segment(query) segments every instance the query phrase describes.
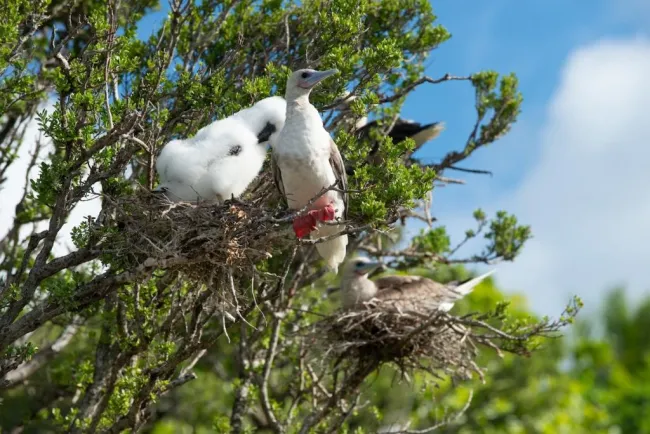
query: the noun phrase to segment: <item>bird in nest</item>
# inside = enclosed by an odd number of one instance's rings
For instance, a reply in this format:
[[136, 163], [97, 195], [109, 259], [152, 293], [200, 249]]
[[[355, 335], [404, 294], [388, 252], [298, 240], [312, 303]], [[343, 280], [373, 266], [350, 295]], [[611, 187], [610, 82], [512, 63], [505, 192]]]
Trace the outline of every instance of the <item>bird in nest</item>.
[[[421, 148], [424, 144], [432, 140], [436, 139], [445, 128], [444, 122], [434, 122], [425, 124], [399, 117], [393, 121], [392, 119], [385, 119], [381, 121], [389, 129], [385, 132], [388, 137], [391, 137], [393, 143], [396, 144], [410, 138], [414, 141], [415, 147], [411, 155]], [[354, 122], [354, 126], [352, 132], [358, 141], [369, 139], [372, 129], [381, 128], [378, 120], [368, 121], [368, 116], [363, 116]], [[373, 141], [366, 161], [371, 164], [377, 165], [381, 165], [383, 162], [379, 153], [379, 141]], [[351, 103], [357, 99], [355, 95], [350, 96], [348, 91], [344, 96], [343, 102], [337, 106], [337, 109], [344, 112], [349, 112]], [[348, 176], [352, 176], [355, 168], [351, 165], [346, 165], [346, 172]], [[353, 120], [349, 115], [344, 122], [350, 124]]]
[[345, 308], [354, 308], [372, 300], [377, 300], [379, 306], [400, 312], [413, 312], [427, 314], [437, 310], [447, 312], [452, 309], [454, 303], [468, 294], [481, 282], [497, 270], [492, 270], [474, 278], [461, 282], [451, 282], [447, 284], [442, 284], [421, 276], [407, 275], [395, 275], [387, 276], [374, 280], [368, 278], [369, 273], [383, 265], [364, 257], [356, 257], [347, 262], [342, 272], [341, 283], [341, 293], [342, 303]]
[[285, 122], [286, 108], [286, 101], [281, 96], [273, 96], [259, 101], [255, 104], [226, 118], [218, 120], [202, 128], [192, 138], [173, 140], [166, 144], [157, 158], [156, 169], [161, 183], [153, 192], [163, 192], [171, 201], [210, 201], [220, 203], [233, 197], [239, 197], [260, 172], [267, 154], [267, 145], [273, 144]]
[[[347, 179], [342, 158], [337, 146], [324, 126], [318, 111], [309, 101], [309, 95], [312, 89], [324, 79], [338, 72], [334, 69], [323, 71], [308, 69], [302, 69], [292, 73], [288, 79], [285, 96], [287, 104], [287, 112], [285, 124], [272, 149], [272, 167], [276, 186], [286, 201], [289, 209], [299, 210], [308, 205], [309, 209], [306, 215], [297, 217], [292, 224], [297, 237], [313, 236], [312, 231], [317, 230], [319, 237], [331, 236], [343, 230], [344, 225], [322, 223], [346, 218], [348, 204]], [[316, 249], [332, 271], [337, 272], [338, 266], [345, 258], [348, 241], [347, 235], [342, 235], [316, 244]], [[337, 188], [328, 191], [310, 203], [319, 193], [337, 183]]]

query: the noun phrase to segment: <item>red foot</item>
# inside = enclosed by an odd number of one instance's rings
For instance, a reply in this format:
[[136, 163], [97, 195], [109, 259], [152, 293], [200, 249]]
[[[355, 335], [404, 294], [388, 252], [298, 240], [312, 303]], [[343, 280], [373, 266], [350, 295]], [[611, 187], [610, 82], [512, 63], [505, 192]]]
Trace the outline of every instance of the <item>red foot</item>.
[[306, 215], [297, 217], [293, 222], [293, 226], [294, 232], [299, 239], [303, 238], [317, 228], [317, 221], [331, 221], [335, 219], [335, 209], [331, 203], [320, 209], [308, 211]]
[[313, 231], [316, 227], [316, 217], [312, 213], [319, 211], [310, 211], [307, 215], [301, 216], [294, 219], [293, 224], [294, 233], [296, 234], [296, 237], [300, 239], [306, 236]]
[[319, 221], [330, 221], [334, 220], [336, 216], [335, 215], [336, 211], [333, 205], [330, 203], [320, 210], [319, 209], [318, 217]]

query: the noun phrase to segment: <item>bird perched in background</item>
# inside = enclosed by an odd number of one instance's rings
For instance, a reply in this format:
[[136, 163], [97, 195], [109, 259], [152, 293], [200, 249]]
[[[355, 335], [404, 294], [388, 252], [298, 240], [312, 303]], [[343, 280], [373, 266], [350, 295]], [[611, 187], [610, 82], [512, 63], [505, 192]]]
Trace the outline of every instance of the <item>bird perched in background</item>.
[[239, 197], [259, 173], [265, 160], [268, 143], [273, 143], [283, 126], [286, 114], [286, 101], [281, 97], [275, 96], [261, 100], [252, 106], [223, 119], [214, 122], [199, 130], [194, 137], [182, 140], [174, 140], [165, 145], [158, 157], [156, 167], [161, 183], [154, 192], [163, 192], [171, 201], [213, 201], [222, 202], [233, 197]]
[[[275, 182], [280, 192], [286, 199], [288, 207], [293, 210], [299, 210], [304, 207], [323, 190], [338, 182], [338, 190], [331, 190], [321, 196], [311, 205], [307, 214], [294, 220], [293, 227], [297, 238], [303, 238], [317, 228], [319, 237], [323, 237], [335, 234], [343, 229], [343, 225], [320, 225], [320, 222], [332, 221], [338, 218], [346, 219], [348, 195], [344, 192], [347, 188], [347, 179], [342, 158], [336, 145], [327, 131], [317, 110], [309, 101], [310, 90], [324, 79], [338, 72], [337, 70], [318, 71], [311, 69], [302, 69], [292, 73], [287, 82], [285, 97], [287, 104], [287, 112], [285, 124], [272, 149], [272, 164]], [[317, 251], [335, 273], [338, 269], [338, 265], [344, 260], [348, 241], [347, 234], [316, 244]]]
[[398, 311], [412, 311], [426, 314], [436, 310], [447, 312], [453, 307], [454, 303], [472, 291], [474, 287], [496, 270], [492, 270], [479, 276], [463, 282], [453, 282], [446, 284], [442, 284], [421, 276], [405, 275], [386, 276], [373, 281], [367, 278], [368, 273], [382, 265], [363, 257], [359, 257], [351, 260], [345, 265], [341, 281], [342, 302], [344, 307], [349, 308], [374, 299], [379, 300], [382, 307], [392, 308]]
[[[438, 137], [444, 129], [444, 122], [436, 122], [423, 124], [410, 120], [397, 118], [388, 131], [386, 135], [392, 138], [393, 143], [398, 143], [403, 141], [408, 138], [414, 139], [415, 144], [415, 148], [411, 155], [421, 148], [425, 143]], [[363, 116], [355, 122], [355, 126], [353, 132], [358, 140], [363, 140], [369, 138], [371, 130], [378, 126], [378, 121], [374, 120], [369, 122], [367, 116]], [[382, 162], [378, 154], [379, 148], [379, 142], [374, 141], [368, 155], [367, 161], [372, 164], [380, 165]], [[343, 111], [348, 111], [350, 105], [357, 97], [348, 95], [343, 96], [348, 98], [337, 108]], [[354, 174], [354, 167], [346, 165], [346, 173], [349, 177]]]

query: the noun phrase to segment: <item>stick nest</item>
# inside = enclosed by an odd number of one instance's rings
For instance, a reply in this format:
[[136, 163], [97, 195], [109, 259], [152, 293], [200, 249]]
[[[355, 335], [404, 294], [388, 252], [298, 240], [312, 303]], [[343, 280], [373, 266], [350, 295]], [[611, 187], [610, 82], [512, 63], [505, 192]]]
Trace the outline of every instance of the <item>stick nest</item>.
[[571, 321], [572, 314], [552, 322], [547, 319], [522, 323], [515, 328], [507, 327], [506, 332], [492, 324], [502, 323], [501, 314], [496, 312], [489, 314], [471, 314], [460, 317], [436, 310], [426, 315], [414, 312], [400, 312], [386, 309], [379, 304], [368, 303], [365, 307], [350, 311], [341, 311], [314, 324], [314, 341], [325, 334], [325, 352], [339, 363], [343, 361], [361, 366], [371, 364], [378, 366], [388, 363], [396, 365], [403, 373], [415, 370], [423, 370], [440, 379], [443, 373], [453, 378], [470, 379], [476, 373], [483, 381], [484, 375], [483, 369], [477, 365], [476, 360], [481, 346], [495, 351], [500, 357], [506, 352], [527, 356], [540, 345], [539, 337], [555, 337], [557, 331]]
[[373, 360], [376, 364], [394, 363], [404, 372], [416, 369], [422, 369], [437, 375], [441, 372], [470, 379], [473, 373], [483, 374], [474, 361], [477, 354], [477, 347], [470, 341], [468, 329], [454, 322], [453, 317], [443, 313], [434, 313], [432, 318], [426, 320], [419, 315], [387, 311], [376, 307], [357, 311], [343, 312], [327, 321], [323, 321], [319, 328], [322, 334], [324, 327], [329, 345], [328, 351], [338, 358], [351, 360], [363, 364]]
[[271, 257], [274, 252], [292, 243], [291, 235], [282, 229], [284, 220], [273, 218], [274, 211], [249, 203], [231, 200], [222, 205], [202, 203], [196, 204], [181, 202], [172, 204], [163, 195], [144, 193], [120, 200], [115, 206], [117, 229], [108, 242], [108, 252], [126, 266], [141, 265], [163, 266], [169, 270], [181, 270], [192, 280], [204, 280], [217, 268], [227, 268], [232, 271], [250, 269], [251, 263]]

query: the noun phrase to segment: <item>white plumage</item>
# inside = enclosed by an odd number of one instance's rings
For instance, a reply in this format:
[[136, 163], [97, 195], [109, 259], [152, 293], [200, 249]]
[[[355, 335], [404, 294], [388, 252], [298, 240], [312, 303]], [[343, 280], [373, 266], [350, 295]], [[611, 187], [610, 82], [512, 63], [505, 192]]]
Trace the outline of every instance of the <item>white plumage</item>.
[[199, 130], [194, 137], [183, 140], [172, 140], [162, 150], [155, 164], [161, 184], [155, 191], [162, 191], [171, 201], [214, 201], [221, 202], [232, 197], [239, 197], [259, 173], [265, 160], [268, 144], [274, 142], [283, 126], [286, 114], [286, 102], [282, 97], [276, 96], [261, 100], [251, 107], [240, 111], [227, 118], [216, 121]]
[[[290, 209], [299, 210], [324, 189], [331, 186], [338, 180], [338, 189], [347, 190], [347, 180], [341, 156], [331, 137], [324, 127], [318, 111], [309, 103], [309, 92], [318, 82], [338, 71], [334, 70], [320, 72], [308, 69], [295, 71], [288, 80], [286, 93], [287, 109], [286, 122], [273, 149], [273, 165], [276, 184], [284, 196]], [[346, 218], [347, 194], [332, 190], [322, 196], [310, 206], [311, 210], [307, 216], [294, 222], [294, 230], [299, 238], [317, 228], [317, 234], [311, 234], [312, 239], [333, 235], [344, 229], [343, 225], [321, 225], [319, 221]], [[315, 245], [320, 255], [331, 269], [336, 272], [340, 263], [345, 259], [348, 236], [343, 235]]]

